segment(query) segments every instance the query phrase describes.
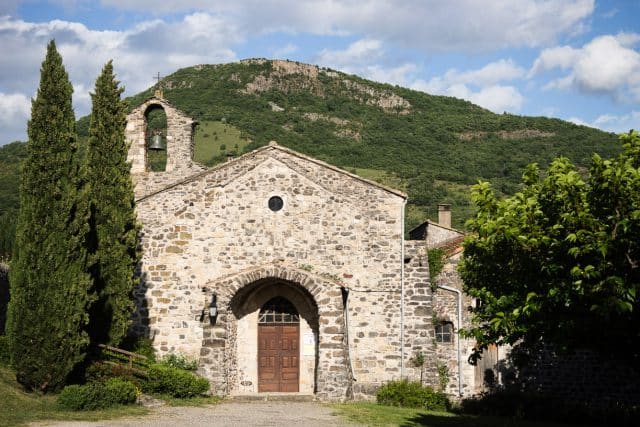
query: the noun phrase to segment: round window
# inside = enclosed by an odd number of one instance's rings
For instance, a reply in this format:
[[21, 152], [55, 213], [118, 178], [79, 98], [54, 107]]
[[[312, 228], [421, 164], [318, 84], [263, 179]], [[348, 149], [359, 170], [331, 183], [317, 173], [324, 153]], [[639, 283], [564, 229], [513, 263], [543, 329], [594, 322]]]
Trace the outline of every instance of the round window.
[[276, 212], [282, 209], [284, 203], [282, 198], [278, 196], [274, 196], [269, 199], [268, 204], [269, 209], [275, 212]]

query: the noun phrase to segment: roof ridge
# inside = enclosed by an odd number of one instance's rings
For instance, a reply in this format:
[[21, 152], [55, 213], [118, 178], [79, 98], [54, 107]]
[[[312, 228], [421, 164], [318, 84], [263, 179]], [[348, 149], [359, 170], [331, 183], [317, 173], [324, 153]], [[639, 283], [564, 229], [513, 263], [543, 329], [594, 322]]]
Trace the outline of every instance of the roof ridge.
[[221, 170], [245, 159], [253, 157], [259, 153], [270, 150], [278, 150], [288, 154], [311, 162], [362, 182], [405, 199], [408, 197], [404, 192], [388, 187], [374, 181], [369, 180], [320, 160], [314, 158], [278, 144], [276, 141], [271, 141], [266, 145], [262, 146], [240, 156], [219, 164], [200, 172], [198, 172], [143, 196], [135, 201], [140, 202], [174, 187], [190, 182], [208, 174]]

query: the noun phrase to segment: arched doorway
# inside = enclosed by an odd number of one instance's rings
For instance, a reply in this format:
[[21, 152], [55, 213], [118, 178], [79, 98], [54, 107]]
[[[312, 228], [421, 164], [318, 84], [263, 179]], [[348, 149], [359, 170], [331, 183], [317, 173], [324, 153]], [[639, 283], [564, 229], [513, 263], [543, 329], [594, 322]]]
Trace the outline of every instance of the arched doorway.
[[[228, 303], [233, 316], [228, 318], [229, 324], [225, 326], [232, 341], [225, 355], [226, 360], [230, 362], [229, 374], [230, 392], [238, 395], [265, 392], [297, 392], [305, 394], [315, 394], [317, 383], [318, 355], [318, 308], [313, 297], [306, 289], [296, 282], [272, 278], [267, 278], [254, 281], [238, 290]], [[218, 302], [224, 304], [223, 299]]]
[[344, 326], [342, 293], [337, 283], [302, 270], [286, 266], [270, 264], [245, 270], [207, 283], [207, 289], [217, 296], [218, 314], [215, 324], [207, 324], [204, 328], [200, 364], [200, 372], [211, 380], [217, 393], [221, 395], [227, 394], [239, 396], [259, 393], [258, 356], [258, 321], [260, 312], [267, 302], [276, 297], [283, 297], [293, 305], [299, 314], [299, 394], [316, 395], [319, 399], [340, 400], [346, 396], [349, 381], [346, 349], [344, 343]]
[[300, 318], [296, 309], [290, 301], [283, 297], [275, 297], [266, 302], [260, 310], [258, 318], [258, 392], [299, 392], [300, 332]]

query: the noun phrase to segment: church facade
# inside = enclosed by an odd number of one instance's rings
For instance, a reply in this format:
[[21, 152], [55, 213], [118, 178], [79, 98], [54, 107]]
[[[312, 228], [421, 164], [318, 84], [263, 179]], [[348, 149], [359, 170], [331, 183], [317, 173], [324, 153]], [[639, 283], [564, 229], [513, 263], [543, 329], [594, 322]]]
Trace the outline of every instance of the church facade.
[[[209, 379], [214, 393], [224, 395], [286, 392], [313, 395], [324, 401], [371, 397], [382, 383], [401, 378], [419, 380], [459, 395], [475, 392], [473, 368], [463, 367], [472, 344], [458, 338], [462, 309], [470, 302], [449, 287], [461, 287], [454, 270], [432, 286], [429, 275], [426, 240], [404, 240], [404, 211], [407, 195], [273, 143], [209, 169], [192, 161], [194, 121], [159, 97], [153, 97], [134, 109], [128, 117], [126, 133], [130, 145], [129, 158], [136, 194], [138, 219], [142, 225], [141, 241], [143, 255], [139, 271], [141, 282], [135, 293], [138, 305], [132, 328], [135, 333], [151, 338], [160, 356], [174, 352], [199, 361], [199, 373]], [[148, 171], [148, 135], [146, 115], [150, 108], [162, 108], [166, 115], [167, 166], [163, 172]], [[414, 363], [419, 352], [426, 358], [423, 367]], [[447, 373], [447, 383], [442, 383], [442, 371]]]

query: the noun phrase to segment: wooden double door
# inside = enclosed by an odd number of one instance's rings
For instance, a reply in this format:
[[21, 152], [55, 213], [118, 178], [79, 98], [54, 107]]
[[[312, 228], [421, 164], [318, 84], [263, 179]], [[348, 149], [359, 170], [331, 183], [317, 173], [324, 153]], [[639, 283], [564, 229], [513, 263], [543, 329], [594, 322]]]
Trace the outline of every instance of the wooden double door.
[[269, 323], [265, 324], [258, 324], [258, 392], [299, 392], [299, 340], [300, 332], [299, 323]]

